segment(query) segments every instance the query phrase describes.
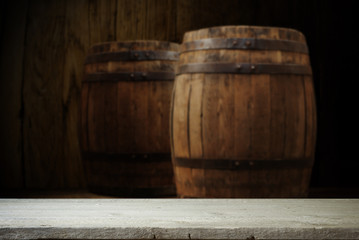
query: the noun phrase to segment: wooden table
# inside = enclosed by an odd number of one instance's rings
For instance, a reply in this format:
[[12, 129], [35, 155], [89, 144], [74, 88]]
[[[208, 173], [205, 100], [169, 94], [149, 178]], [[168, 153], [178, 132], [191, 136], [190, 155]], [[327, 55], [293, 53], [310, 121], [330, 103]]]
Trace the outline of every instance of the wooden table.
[[37, 239], [41, 238], [50, 239], [337, 239], [359, 239], [359, 199], [0, 199], [0, 239]]

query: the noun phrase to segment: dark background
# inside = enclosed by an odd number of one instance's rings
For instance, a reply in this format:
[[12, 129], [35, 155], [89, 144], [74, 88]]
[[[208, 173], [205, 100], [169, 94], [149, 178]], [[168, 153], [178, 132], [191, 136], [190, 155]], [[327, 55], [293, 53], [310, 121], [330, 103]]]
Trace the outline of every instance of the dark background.
[[[83, 189], [86, 185], [82, 170], [78, 133], [79, 101], [84, 60], [88, 49], [94, 43], [107, 41], [122, 40], [149, 39], [171, 41], [180, 43], [185, 32], [201, 28], [224, 25], [257, 25], [295, 28], [305, 34], [309, 46], [317, 104], [318, 128], [316, 156], [311, 183], [311, 189], [324, 189], [320, 196], [359, 196], [357, 144], [357, 95], [359, 39], [357, 22], [359, 18], [354, 1], [298, 0], [127, 0], [71, 0], [17, 1], [3, 0], [0, 4], [1, 76], [0, 85], [0, 189], [3, 194], [10, 190], [26, 190]], [[312, 191], [312, 197], [319, 192]]]

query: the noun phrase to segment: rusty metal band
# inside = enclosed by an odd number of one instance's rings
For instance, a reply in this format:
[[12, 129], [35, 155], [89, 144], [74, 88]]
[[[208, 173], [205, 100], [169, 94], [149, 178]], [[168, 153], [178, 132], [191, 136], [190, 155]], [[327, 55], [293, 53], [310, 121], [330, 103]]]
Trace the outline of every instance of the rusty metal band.
[[182, 48], [181, 52], [195, 51], [198, 50], [221, 49], [230, 49], [253, 50], [276, 50], [293, 52], [304, 53], [308, 53], [308, 48], [306, 44], [301, 42], [286, 40], [263, 39], [247, 38], [208, 38], [210, 39], [205, 39], [188, 42], [182, 44]]
[[116, 161], [121, 161], [142, 162], [160, 162], [171, 161], [171, 154], [169, 153], [151, 153], [141, 154], [135, 153], [131, 154], [121, 153], [114, 153], [94, 152], [82, 152], [82, 157], [86, 160], [94, 161], [98, 160], [103, 161], [101, 160]]
[[193, 63], [179, 66], [179, 70], [177, 74], [196, 73], [222, 73], [245, 74], [290, 74], [311, 75], [312, 73], [310, 65], [286, 64], [262, 64], [240, 63]]
[[312, 166], [313, 160], [311, 159], [305, 159], [271, 160], [246, 160], [224, 159], [200, 159], [178, 158], [174, 158], [173, 162], [175, 166], [204, 169], [232, 170], [247, 169], [268, 169], [273, 168], [277, 169], [284, 168], [303, 168]]
[[127, 51], [125, 52], [111, 52], [101, 53], [90, 55], [86, 57], [85, 64], [98, 63], [102, 62], [117, 61], [143, 61], [162, 60], [177, 61], [179, 57], [179, 53], [174, 51]]
[[83, 82], [109, 82], [130, 81], [139, 81], [137, 82], [146, 81], [173, 81], [175, 77], [175, 73], [173, 72], [123, 72], [119, 73], [99, 73], [85, 74]]

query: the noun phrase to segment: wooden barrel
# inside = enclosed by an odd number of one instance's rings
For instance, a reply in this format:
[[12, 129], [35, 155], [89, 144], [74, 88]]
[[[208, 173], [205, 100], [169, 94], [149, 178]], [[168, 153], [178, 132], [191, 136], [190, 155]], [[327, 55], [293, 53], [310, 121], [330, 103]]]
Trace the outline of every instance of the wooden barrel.
[[309, 55], [304, 35], [296, 30], [283, 28], [248, 26], [224, 26], [204, 29], [185, 33], [181, 47], [179, 64], [172, 99], [171, 122], [171, 135], [174, 171], [178, 196], [184, 197], [301, 197], [306, 196], [311, 174], [314, 157], [316, 134], [316, 109]]
[[125, 42], [112, 42], [97, 44], [91, 48], [85, 62], [85, 74], [82, 86], [81, 130], [83, 161], [89, 190], [96, 193], [121, 196], [142, 197], [150, 197], [176, 195], [171, 161], [169, 127], [170, 104], [174, 78], [174, 68], [178, 58], [179, 45], [174, 43], [155, 41], [127, 41]]

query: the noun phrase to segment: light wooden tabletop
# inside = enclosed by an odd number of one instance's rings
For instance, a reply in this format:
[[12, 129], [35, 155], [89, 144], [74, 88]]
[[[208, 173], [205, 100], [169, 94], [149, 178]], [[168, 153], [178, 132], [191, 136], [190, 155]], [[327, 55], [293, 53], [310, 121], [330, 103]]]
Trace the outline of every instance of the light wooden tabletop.
[[0, 199], [0, 239], [36, 239], [41, 238], [64, 239], [225, 239], [265, 239], [359, 239], [359, 199]]

